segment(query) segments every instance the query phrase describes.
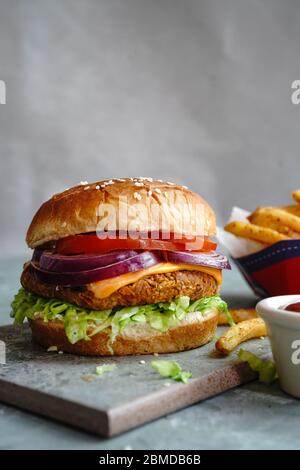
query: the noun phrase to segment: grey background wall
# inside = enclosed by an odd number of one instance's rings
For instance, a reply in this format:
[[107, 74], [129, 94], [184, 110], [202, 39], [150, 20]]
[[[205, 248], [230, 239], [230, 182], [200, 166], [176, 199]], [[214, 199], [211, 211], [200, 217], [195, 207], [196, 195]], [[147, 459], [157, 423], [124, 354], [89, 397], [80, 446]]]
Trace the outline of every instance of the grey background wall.
[[0, 105], [0, 145], [1, 173], [0, 196], [0, 244], [2, 253], [18, 253], [25, 250], [24, 232], [34, 212], [43, 200], [52, 194], [80, 181], [115, 176], [153, 176], [186, 184], [207, 197], [216, 209], [220, 222], [224, 221], [233, 203], [250, 209], [261, 203], [270, 204], [288, 202], [290, 190], [300, 186], [299, 169], [299, 125], [300, 107], [291, 104], [291, 81], [300, 78], [300, 2], [293, 0], [62, 0], [0, 0], [0, 78], [7, 84], [7, 105]]

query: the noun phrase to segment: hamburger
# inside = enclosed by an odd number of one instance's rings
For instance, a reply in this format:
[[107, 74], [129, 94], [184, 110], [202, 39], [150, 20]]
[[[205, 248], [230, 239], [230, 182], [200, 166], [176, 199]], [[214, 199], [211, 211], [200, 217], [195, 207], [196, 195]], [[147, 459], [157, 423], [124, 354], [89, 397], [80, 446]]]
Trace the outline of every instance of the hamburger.
[[28, 229], [26, 239], [28, 246], [34, 250], [31, 260], [25, 263], [21, 277], [21, 288], [12, 302], [12, 316], [16, 324], [21, 324], [27, 318], [35, 342], [46, 348], [55, 346], [59, 350], [81, 355], [129, 355], [177, 352], [198, 347], [210, 341], [215, 335], [219, 312], [227, 312], [227, 306], [219, 295], [223, 269], [231, 268], [226, 258], [215, 251], [217, 245], [212, 239], [216, 230], [215, 213], [204, 199], [186, 187], [150, 178], [120, 178], [92, 183], [84, 182], [52, 197], [42, 205], [35, 215]]

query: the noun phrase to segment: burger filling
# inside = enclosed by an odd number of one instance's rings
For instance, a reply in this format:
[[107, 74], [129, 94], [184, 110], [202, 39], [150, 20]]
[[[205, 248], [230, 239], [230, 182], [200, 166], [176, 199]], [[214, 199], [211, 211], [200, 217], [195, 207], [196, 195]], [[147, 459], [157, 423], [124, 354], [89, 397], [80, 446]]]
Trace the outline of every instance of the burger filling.
[[[219, 290], [219, 283], [213, 276], [201, 271], [195, 271], [181, 270], [173, 272], [159, 273], [153, 274], [140, 278], [134, 282], [127, 283], [127, 281], [132, 280], [132, 276], [128, 279], [127, 275], [120, 276], [82, 286], [71, 287], [47, 284], [36, 277], [28, 265], [26, 265], [21, 277], [21, 283], [25, 290], [32, 292], [48, 299], [56, 298], [82, 307], [94, 310], [104, 310], [114, 308], [120, 306], [132, 306], [157, 303], [162, 302], [169, 302], [181, 296], [187, 296], [194, 300], [204, 297], [208, 297], [217, 295]], [[118, 288], [112, 292], [111, 287]]]
[[[103, 331], [108, 333], [111, 342], [129, 326], [145, 324], [152, 329], [163, 333], [187, 320], [189, 316], [197, 314], [203, 317], [220, 312], [227, 312], [227, 306], [218, 294], [221, 281], [221, 269], [230, 267], [226, 258], [212, 251], [189, 252], [185, 251], [173, 251], [177, 246], [157, 246], [142, 250], [142, 246], [126, 246], [126, 250], [100, 251], [104, 247], [103, 242], [93, 235], [80, 235], [64, 238], [55, 245], [35, 250], [32, 260], [25, 264], [21, 279], [22, 286], [12, 303], [12, 316], [17, 324], [22, 324], [25, 318], [30, 320], [41, 319], [46, 322], [63, 322], [67, 339], [73, 344], [81, 340], [87, 341], [94, 335]], [[210, 241], [206, 240], [206, 249], [213, 249]]]
[[25, 318], [33, 320], [40, 318], [46, 322], [51, 321], [63, 321], [66, 335], [71, 344], [81, 340], [89, 340], [94, 335], [104, 330], [109, 333], [112, 344], [117, 335], [122, 333], [125, 327], [129, 325], [133, 326], [142, 323], [148, 323], [153, 329], [163, 333], [170, 329], [179, 325], [185, 318], [187, 314], [197, 312], [204, 316], [217, 312], [227, 312], [227, 304], [217, 295], [203, 298], [193, 301], [187, 296], [181, 296], [168, 302], [161, 302], [150, 304], [125, 307], [118, 307], [102, 310], [92, 310], [57, 299], [47, 299], [21, 288], [12, 302], [12, 314], [17, 324], [22, 324]]

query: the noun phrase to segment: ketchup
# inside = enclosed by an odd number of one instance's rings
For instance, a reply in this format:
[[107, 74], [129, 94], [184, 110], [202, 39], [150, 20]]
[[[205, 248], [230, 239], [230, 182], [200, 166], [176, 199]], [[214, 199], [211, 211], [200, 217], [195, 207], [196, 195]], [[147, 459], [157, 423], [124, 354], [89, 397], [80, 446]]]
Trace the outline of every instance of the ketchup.
[[297, 312], [300, 313], [300, 302], [295, 302], [297, 303], [292, 303], [288, 305], [285, 308], [284, 306], [284, 310], [293, 312]]

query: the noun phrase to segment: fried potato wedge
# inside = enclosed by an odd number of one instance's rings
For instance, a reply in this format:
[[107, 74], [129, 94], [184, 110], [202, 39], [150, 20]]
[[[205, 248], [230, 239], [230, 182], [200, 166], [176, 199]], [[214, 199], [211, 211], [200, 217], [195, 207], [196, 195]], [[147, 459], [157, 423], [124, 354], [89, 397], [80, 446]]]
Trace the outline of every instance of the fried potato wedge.
[[267, 332], [265, 322], [260, 318], [256, 318], [244, 321], [243, 321], [229, 328], [217, 341], [215, 345], [216, 349], [224, 355], [229, 355], [238, 345], [247, 340], [267, 335]]
[[227, 223], [227, 225], [223, 228], [227, 231], [237, 236], [245, 238], [263, 243], [267, 245], [271, 245], [277, 242], [291, 238], [286, 235], [282, 234], [277, 231], [270, 228], [265, 227], [261, 227], [257, 225], [250, 223], [239, 221]]
[[266, 227], [276, 231], [287, 236], [291, 238], [300, 238], [300, 218], [295, 215], [288, 212], [282, 209], [273, 207], [262, 207], [255, 210], [248, 218], [251, 223], [257, 225], [261, 227]]
[[294, 199], [297, 203], [300, 203], [300, 189], [296, 190], [292, 193], [293, 200]]
[[[253, 308], [249, 308], [245, 309], [232, 309], [228, 311], [231, 315], [231, 316], [236, 323], [239, 323], [243, 321], [255, 318], [258, 316], [255, 309]], [[218, 321], [218, 325], [228, 325], [228, 316], [223, 312], [219, 314]]]
[[300, 217], [300, 203], [298, 204], [290, 205], [280, 208], [287, 212], [292, 214], [298, 217]]

